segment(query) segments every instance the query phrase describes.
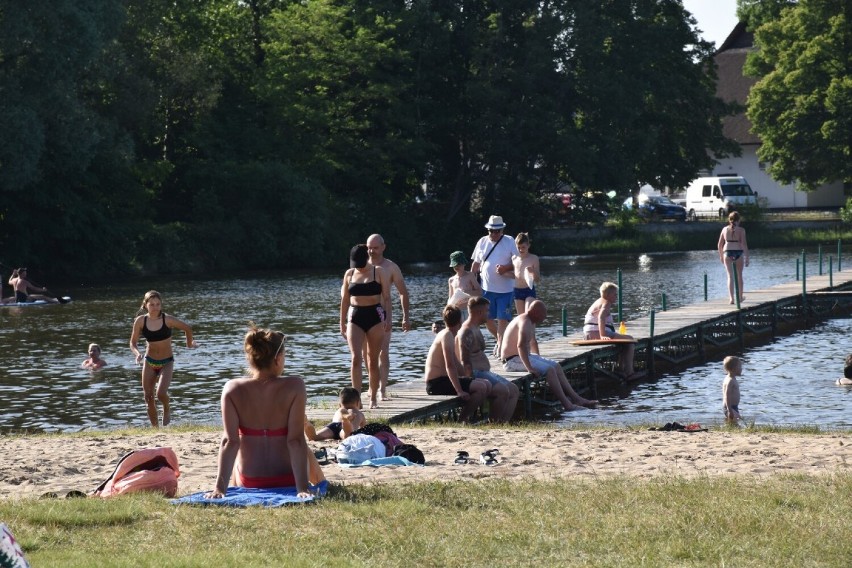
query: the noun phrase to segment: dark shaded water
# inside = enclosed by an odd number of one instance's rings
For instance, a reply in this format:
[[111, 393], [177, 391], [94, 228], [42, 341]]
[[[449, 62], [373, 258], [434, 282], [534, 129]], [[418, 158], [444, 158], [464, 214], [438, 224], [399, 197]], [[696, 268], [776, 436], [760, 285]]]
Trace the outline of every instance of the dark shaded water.
[[[55, 431], [147, 424], [141, 397], [140, 374], [128, 347], [131, 324], [145, 290], [154, 288], [164, 294], [164, 311], [193, 324], [199, 349], [183, 349], [180, 335], [175, 339], [176, 371], [171, 390], [174, 422], [218, 422], [218, 396], [225, 381], [245, 372], [241, 343], [248, 320], [283, 330], [289, 335], [287, 370], [305, 376], [312, 397], [329, 396], [348, 383], [348, 348], [338, 331], [340, 273], [300, 272], [205, 279], [158, 279], [94, 288], [61, 290], [76, 300], [65, 306], [0, 308], [0, 429], [27, 429]], [[724, 269], [713, 251], [644, 255], [542, 258], [543, 282], [539, 293], [552, 312], [538, 333], [543, 340], [561, 335], [560, 308], [565, 305], [569, 314], [569, 334], [579, 331], [584, 310], [597, 296], [601, 281], [615, 280], [617, 267], [623, 269], [625, 315], [628, 321], [659, 305], [662, 291], [671, 307], [703, 300], [703, 273], [709, 274], [709, 297], [725, 296]], [[840, 320], [748, 353], [743, 389], [744, 415], [761, 423], [817, 423], [829, 426], [848, 426], [849, 390], [833, 386], [824, 392], [822, 388], [840, 374], [842, 357], [849, 351], [849, 322]], [[566, 415], [566, 420], [612, 424], [683, 419], [711, 421], [718, 415], [722, 375], [718, 363], [634, 387], [632, 392], [611, 396], [596, 412]], [[414, 329], [406, 334], [395, 332], [391, 355], [392, 381], [420, 380], [425, 354], [432, 339], [429, 325], [444, 304], [450, 270], [442, 263], [404, 266], [411, 295]], [[757, 251], [746, 273], [746, 289], [771, 286], [794, 279], [796, 250]], [[89, 342], [99, 342], [109, 366], [95, 374], [79, 369]], [[783, 375], [785, 368], [808, 369], [799, 377]]]

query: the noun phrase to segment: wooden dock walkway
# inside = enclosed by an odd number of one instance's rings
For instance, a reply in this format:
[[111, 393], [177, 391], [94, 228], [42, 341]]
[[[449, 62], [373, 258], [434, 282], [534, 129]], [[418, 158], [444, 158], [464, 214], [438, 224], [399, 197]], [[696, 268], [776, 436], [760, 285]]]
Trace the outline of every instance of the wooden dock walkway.
[[[852, 303], [852, 270], [831, 275], [831, 288], [828, 275], [807, 277], [807, 295], [803, 294], [802, 281], [795, 281], [759, 290], [747, 290], [739, 310], [724, 299], [709, 300], [654, 313], [647, 316], [626, 322], [627, 332], [638, 340], [634, 359], [637, 370], [645, 370], [652, 377], [662, 368], [681, 368], [706, 362], [707, 358], [723, 350], [729, 352], [742, 350], [752, 341], [765, 341], [838, 313], [848, 316]], [[617, 346], [573, 346], [569, 342], [580, 337], [562, 337], [539, 343], [540, 355], [559, 361], [576, 390], [595, 396], [597, 380], [603, 377], [618, 380], [613, 371], [617, 352]], [[422, 421], [429, 419], [455, 419], [460, 405], [458, 397], [427, 395], [422, 381], [409, 381], [388, 386], [391, 400], [380, 402], [379, 408], [370, 410], [365, 399], [364, 410], [368, 420], [380, 420], [395, 423]], [[555, 405], [540, 378], [528, 374], [503, 372], [498, 360], [491, 358], [492, 369], [520, 386], [525, 415], [530, 417], [533, 404]], [[337, 404], [316, 405], [309, 402], [308, 417], [318, 423], [330, 420]], [[558, 316], [558, 306], [548, 306], [551, 321]]]

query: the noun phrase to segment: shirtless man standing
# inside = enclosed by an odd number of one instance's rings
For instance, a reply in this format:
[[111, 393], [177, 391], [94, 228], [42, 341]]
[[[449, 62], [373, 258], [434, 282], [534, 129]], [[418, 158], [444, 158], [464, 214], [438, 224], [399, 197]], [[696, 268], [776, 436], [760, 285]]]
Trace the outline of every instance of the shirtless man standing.
[[495, 422], [507, 422], [513, 417], [519, 396], [519, 389], [515, 384], [503, 377], [491, 372], [490, 362], [485, 352], [486, 347], [485, 340], [480, 328], [487, 320], [489, 315], [489, 300], [483, 297], [469, 298], [468, 305], [469, 316], [462, 324], [461, 328], [456, 337], [457, 350], [466, 376], [487, 380], [491, 385], [491, 391], [489, 397], [492, 401], [490, 407], [490, 419]]
[[[408, 292], [399, 266], [391, 260], [384, 257], [386, 245], [381, 235], [373, 233], [366, 242], [370, 259], [370, 265], [381, 267], [390, 274], [391, 284], [396, 287], [399, 294], [402, 310], [402, 320], [401, 325], [404, 332], [410, 331], [409, 308], [409, 301]], [[385, 335], [379, 357], [380, 390], [379, 394], [380, 400], [389, 400], [386, 390], [389, 376], [389, 348], [392, 331], [392, 325]]]
[[486, 380], [460, 376], [465, 372], [455, 353], [455, 336], [461, 326], [461, 314], [459, 309], [453, 306], [446, 306], [443, 312], [443, 317], [446, 327], [437, 334], [428, 352], [425, 368], [426, 392], [430, 395], [456, 395], [466, 402], [460, 415], [460, 421], [466, 422], [489, 394], [491, 384]]
[[546, 318], [547, 312], [544, 303], [539, 300], [534, 300], [528, 307], [526, 312], [513, 319], [506, 329], [501, 347], [501, 359], [503, 363], [504, 370], [512, 372], [528, 372], [533, 374], [544, 375], [551, 392], [556, 396], [566, 410], [574, 410], [582, 406], [593, 406], [597, 404], [598, 400], [588, 400], [578, 395], [571, 386], [560, 364], [556, 361], [544, 358], [530, 350], [530, 344], [534, 338], [536, 325], [542, 322]]

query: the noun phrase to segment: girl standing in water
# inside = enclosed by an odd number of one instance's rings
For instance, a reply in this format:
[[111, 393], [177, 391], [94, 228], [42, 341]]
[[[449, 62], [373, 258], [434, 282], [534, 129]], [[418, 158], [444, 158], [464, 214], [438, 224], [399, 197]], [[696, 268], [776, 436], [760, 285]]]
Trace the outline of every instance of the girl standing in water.
[[[182, 321], [162, 312], [162, 297], [157, 291], [151, 290], [143, 297], [142, 304], [133, 325], [130, 347], [135, 356], [137, 365], [142, 363], [142, 386], [149, 420], [154, 427], [158, 427], [158, 414], [155, 397], [160, 401], [163, 407], [162, 425], [167, 426], [170, 421], [170, 413], [168, 389], [173, 375], [174, 357], [172, 347], [172, 328], [180, 329], [185, 333], [187, 348], [196, 348], [191, 327]], [[146, 339], [147, 345], [144, 357], [137, 347], [140, 335]]]

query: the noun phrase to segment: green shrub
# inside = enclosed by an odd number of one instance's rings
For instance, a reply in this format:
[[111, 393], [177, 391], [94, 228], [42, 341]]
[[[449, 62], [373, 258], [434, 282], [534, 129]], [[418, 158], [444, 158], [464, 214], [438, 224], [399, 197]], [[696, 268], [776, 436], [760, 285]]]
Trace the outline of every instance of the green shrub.
[[852, 223], [852, 197], [849, 197], [846, 202], [845, 206], [841, 207], [840, 211], [840, 215], [841, 219], [844, 223]]

